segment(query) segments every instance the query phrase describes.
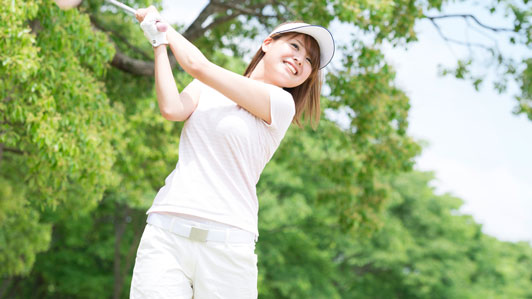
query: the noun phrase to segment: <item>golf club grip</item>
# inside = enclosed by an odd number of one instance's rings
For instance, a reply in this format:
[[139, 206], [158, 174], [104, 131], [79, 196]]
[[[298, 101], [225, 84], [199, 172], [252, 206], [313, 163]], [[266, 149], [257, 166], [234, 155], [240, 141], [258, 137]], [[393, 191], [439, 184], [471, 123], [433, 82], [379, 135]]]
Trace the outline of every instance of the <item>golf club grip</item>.
[[[124, 11], [132, 14], [135, 15], [136, 11], [136, 10], [118, 1], [114, 0], [107, 0], [105, 1], [116, 6], [124, 10]], [[156, 23], [157, 29], [158, 31], [163, 32], [167, 31], [167, 24], [166, 24], [162, 22], [158, 22]]]

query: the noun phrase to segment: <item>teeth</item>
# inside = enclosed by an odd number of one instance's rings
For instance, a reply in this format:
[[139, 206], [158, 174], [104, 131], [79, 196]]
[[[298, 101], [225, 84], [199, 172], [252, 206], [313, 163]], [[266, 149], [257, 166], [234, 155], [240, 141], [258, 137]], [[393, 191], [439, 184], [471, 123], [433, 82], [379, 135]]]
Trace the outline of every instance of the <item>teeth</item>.
[[297, 71], [296, 70], [291, 64], [287, 63], [285, 63], [289, 68], [292, 72], [294, 74], [296, 74]]

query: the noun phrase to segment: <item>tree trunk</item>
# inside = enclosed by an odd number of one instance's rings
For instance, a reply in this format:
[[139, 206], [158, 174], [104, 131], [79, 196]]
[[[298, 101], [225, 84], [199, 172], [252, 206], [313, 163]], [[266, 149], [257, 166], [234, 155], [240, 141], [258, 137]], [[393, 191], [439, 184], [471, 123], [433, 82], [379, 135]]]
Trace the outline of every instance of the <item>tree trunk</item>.
[[125, 231], [126, 223], [126, 217], [128, 217], [129, 211], [127, 204], [123, 206], [116, 202], [116, 208], [114, 221], [115, 233], [115, 241], [114, 264], [114, 276], [113, 299], [119, 299], [123, 286], [123, 281], [124, 281], [121, 269], [121, 254], [120, 249], [121, 241]]

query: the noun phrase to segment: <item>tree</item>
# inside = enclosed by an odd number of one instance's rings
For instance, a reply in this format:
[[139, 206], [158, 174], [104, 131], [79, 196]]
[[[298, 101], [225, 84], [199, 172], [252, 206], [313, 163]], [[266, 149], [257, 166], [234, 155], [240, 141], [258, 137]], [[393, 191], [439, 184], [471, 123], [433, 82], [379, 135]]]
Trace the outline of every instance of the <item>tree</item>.
[[[0, 13], [2, 19], [1, 38], [6, 41], [1, 47], [1, 96], [0, 109], [2, 116], [0, 127], [0, 181], [2, 185], [1, 205], [7, 209], [2, 211], [3, 218], [1, 230], [2, 240], [2, 264], [0, 268], [0, 275], [28, 274], [36, 253], [46, 249], [50, 240], [51, 223], [42, 218], [44, 210], [61, 209], [75, 215], [96, 207], [105, 189], [114, 183], [111, 167], [116, 159], [111, 141], [120, 131], [122, 120], [119, 106], [113, 107], [104, 92], [101, 80], [105, 74], [108, 61], [115, 53], [104, 35], [92, 31], [88, 17], [79, 15], [78, 11], [60, 12], [49, 2], [34, 1], [28, 2], [2, 1]], [[17, 231], [28, 237], [25, 243], [19, 244]], [[86, 43], [77, 42], [77, 38], [86, 39]]]
[[344, 269], [340, 285], [345, 286], [343, 298], [476, 298], [480, 297], [501, 298], [528, 298], [532, 291], [529, 286], [531, 277], [530, 265], [524, 262], [532, 253], [530, 245], [524, 242], [518, 243], [502, 242], [482, 233], [481, 228], [470, 216], [461, 214], [458, 210], [462, 204], [461, 200], [448, 194], [436, 195], [429, 182], [433, 179], [432, 174], [415, 172], [392, 178], [393, 192], [392, 199], [386, 209], [384, 226], [368, 240], [345, 239], [344, 251], [339, 251], [337, 259], [340, 268]]
[[[259, 282], [261, 298], [476, 298], [480, 297], [499, 298], [528, 298], [532, 293], [530, 282], [532, 277], [531, 264], [532, 246], [524, 242], [517, 243], [503, 242], [482, 233], [481, 226], [474, 221], [471, 216], [458, 213], [462, 200], [449, 194], [437, 195], [430, 185], [433, 175], [429, 173], [413, 172], [390, 177], [391, 199], [384, 209], [381, 227], [368, 236], [361, 236], [353, 231], [343, 232], [335, 220], [336, 214], [334, 207], [321, 206], [317, 209], [302, 198], [320, 187], [316, 185], [307, 185], [302, 192], [298, 174], [285, 163], [276, 161], [262, 181], [264, 199], [261, 212], [261, 235], [259, 245]], [[300, 171], [314, 171], [308, 168]], [[278, 193], [270, 190], [284, 190]]]
[[[525, 114], [532, 121], [532, 100], [530, 87], [531, 75], [531, 64], [530, 49], [532, 45], [532, 7], [529, 1], [492, 1], [484, 4], [480, 8], [490, 14], [494, 18], [486, 23], [472, 13], [432, 15], [428, 14], [424, 17], [433, 24], [441, 38], [450, 44], [459, 45], [468, 48], [468, 54], [458, 60], [455, 67], [441, 70], [443, 75], [452, 75], [459, 79], [467, 80], [472, 82], [476, 90], [491, 76], [491, 81], [494, 89], [500, 93], [504, 93], [511, 85], [516, 85], [517, 93], [513, 95], [517, 101], [517, 105], [514, 110], [514, 114]], [[468, 38], [463, 40], [448, 36], [443, 31], [439, 22], [445, 19], [463, 19], [466, 24], [466, 30], [476, 31], [485, 38], [483, 42], [472, 41]], [[489, 24], [491, 20], [498, 24], [497, 17], [501, 19], [507, 19], [509, 24], [505, 27]], [[474, 72], [475, 68], [480, 69]]]
[[[1, 102], [0, 145], [0, 205], [3, 209], [0, 215], [0, 296], [23, 296], [28, 292], [41, 297], [75, 297], [90, 290], [96, 298], [112, 293], [115, 298], [127, 296], [131, 265], [131, 248], [136, 248], [143, 225], [143, 215], [166, 176], [175, 165], [181, 125], [163, 121], [154, 99], [152, 53], [136, 23], [130, 16], [114, 12], [102, 0], [85, 1], [76, 9], [61, 11], [51, 0], [31, 1], [0, 1], [0, 38], [7, 42], [0, 45]], [[285, 295], [293, 291], [303, 296], [313, 290], [312, 285], [323, 287], [319, 295], [337, 297], [349, 292], [330, 262], [338, 257], [325, 236], [355, 236], [365, 239], [385, 222], [384, 210], [394, 193], [387, 176], [410, 170], [421, 148], [407, 135], [409, 100], [394, 84], [394, 71], [385, 61], [379, 47], [385, 41], [399, 46], [415, 41], [414, 25], [428, 11], [441, 9], [443, 1], [259, 1], [210, 1], [190, 26], [182, 29], [183, 34], [203, 50], [210, 60], [242, 74], [245, 64], [240, 58], [248, 51], [240, 42], [262, 35], [284, 20], [299, 19], [326, 25], [334, 19], [363, 32], [368, 39], [354, 36], [352, 42], [341, 46], [343, 58], [326, 76], [328, 90], [322, 99], [324, 110], [348, 116], [347, 125], [324, 118], [317, 131], [292, 128], [264, 174], [259, 190], [263, 211], [261, 215], [262, 254], [294, 266], [303, 277], [292, 284], [284, 284], [267, 270], [261, 274], [261, 292], [267, 296]], [[292, 263], [290, 248], [317, 248], [304, 252], [303, 259], [319, 266], [315, 269]], [[523, 37], [530, 31], [527, 10], [511, 10], [521, 17], [518, 35]], [[192, 79], [175, 66], [176, 81], [181, 89]], [[316, 280], [316, 273], [331, 272], [332, 285]], [[282, 237], [268, 233], [301, 226], [301, 230]], [[147, 6], [150, 1], [125, 1], [134, 7]], [[529, 74], [522, 72], [523, 86], [528, 88]], [[282, 280], [297, 273], [283, 272]], [[277, 242], [281, 242], [278, 250], [268, 250]], [[26, 236], [23, 241], [16, 240], [20, 232]], [[277, 213], [283, 206], [290, 214]], [[507, 1], [495, 9], [509, 7]], [[276, 265], [262, 264], [267, 269]], [[234, 55], [224, 55], [226, 49]]]

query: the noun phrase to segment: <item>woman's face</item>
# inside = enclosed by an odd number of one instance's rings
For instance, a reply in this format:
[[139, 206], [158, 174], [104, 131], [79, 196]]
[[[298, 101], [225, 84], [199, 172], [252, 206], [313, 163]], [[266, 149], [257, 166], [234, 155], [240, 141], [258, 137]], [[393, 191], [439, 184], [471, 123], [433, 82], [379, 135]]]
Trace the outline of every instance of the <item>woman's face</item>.
[[277, 86], [290, 88], [295, 87], [303, 83], [308, 78], [312, 71], [311, 59], [305, 46], [305, 40], [302, 34], [290, 36], [284, 36], [276, 40], [268, 38], [263, 42], [262, 48], [265, 53], [264, 60], [265, 76], [269, 82]]

